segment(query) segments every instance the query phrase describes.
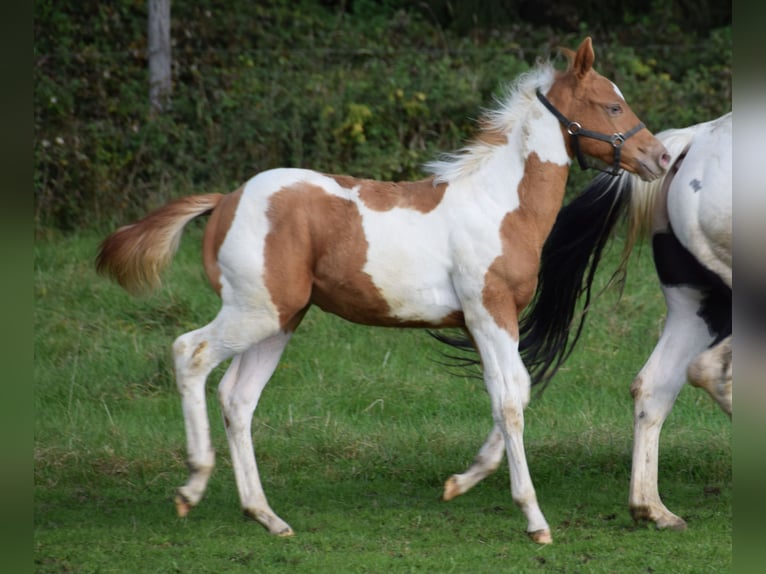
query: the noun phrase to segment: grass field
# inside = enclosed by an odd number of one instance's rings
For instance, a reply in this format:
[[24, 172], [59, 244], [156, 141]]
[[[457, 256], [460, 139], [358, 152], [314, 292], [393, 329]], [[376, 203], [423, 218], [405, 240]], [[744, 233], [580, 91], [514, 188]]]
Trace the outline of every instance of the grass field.
[[[719, 573], [731, 570], [732, 518], [731, 424], [703, 393], [686, 387], [666, 424], [661, 443], [660, 490], [668, 507], [688, 521], [687, 532], [666, 532], [633, 523], [627, 509], [633, 405], [627, 388], [657, 340], [664, 308], [647, 248], [633, 260], [622, 299], [610, 290], [598, 300], [578, 349], [544, 394], [527, 408], [525, 442], [539, 501], [553, 530], [554, 544], [542, 548], [524, 536], [525, 521], [511, 501], [507, 465], [467, 494], [449, 503], [440, 501], [443, 480], [468, 466], [491, 426], [488, 399], [480, 379], [449, 374], [438, 362], [441, 346], [421, 331], [363, 328], [312, 310], [293, 339], [257, 410], [253, 428], [261, 475], [272, 506], [297, 531], [294, 539], [275, 538], [241, 514], [214, 390], [223, 367], [214, 372], [207, 390], [218, 464], [203, 502], [185, 520], [175, 517], [173, 491], [186, 480], [183, 421], [168, 350], [174, 337], [213, 318], [218, 300], [204, 281], [199, 252], [200, 227], [192, 225], [159, 293], [136, 300], [94, 273], [92, 263], [100, 236], [91, 234], [40, 241], [35, 245], [35, 441], [34, 564], [36, 572], [300, 572], [323, 573], [458, 572]], [[614, 248], [600, 278], [602, 284], [617, 257]]]

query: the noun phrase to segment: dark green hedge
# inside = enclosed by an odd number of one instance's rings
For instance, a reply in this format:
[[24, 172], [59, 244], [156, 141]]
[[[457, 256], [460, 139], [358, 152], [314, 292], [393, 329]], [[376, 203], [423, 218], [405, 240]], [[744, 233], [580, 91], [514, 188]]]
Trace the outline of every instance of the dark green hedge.
[[208, 0], [172, 3], [172, 24], [174, 68], [173, 109], [158, 118], [149, 113], [146, 66], [146, 2], [138, 0], [112, 2], [42, 0], [35, 3], [35, 181], [35, 225], [39, 232], [125, 223], [176, 194], [230, 189], [259, 170], [288, 165], [388, 179], [420, 178], [420, 166], [441, 151], [451, 151], [473, 132], [476, 115], [508, 81], [560, 45], [575, 47], [586, 34], [594, 36], [598, 70], [617, 81], [635, 110], [654, 132], [709, 119], [731, 109], [731, 26], [690, 32], [662, 11], [681, 3], [652, 3], [654, 13], [623, 12], [619, 27], [589, 26], [584, 14], [572, 29], [497, 18], [499, 25], [466, 26], [460, 14], [444, 14], [438, 2], [368, 1], [343, 2]]

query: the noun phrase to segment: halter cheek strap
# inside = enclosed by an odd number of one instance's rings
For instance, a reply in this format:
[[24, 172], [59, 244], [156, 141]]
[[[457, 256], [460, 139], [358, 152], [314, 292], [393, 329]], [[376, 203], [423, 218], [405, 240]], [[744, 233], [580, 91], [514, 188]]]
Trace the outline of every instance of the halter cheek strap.
[[[541, 103], [565, 126], [567, 132], [570, 136], [572, 147], [578, 159], [579, 164], [584, 171], [591, 167], [612, 175], [618, 175], [620, 168], [621, 149], [626, 140], [638, 132], [646, 126], [641, 122], [626, 133], [616, 133], [609, 135], [585, 129], [582, 126], [579, 122], [571, 121], [567, 118], [537, 89], [536, 94]], [[580, 149], [579, 140], [580, 136], [604, 141], [611, 144], [614, 150], [614, 160], [610, 170], [604, 170], [588, 164]]]

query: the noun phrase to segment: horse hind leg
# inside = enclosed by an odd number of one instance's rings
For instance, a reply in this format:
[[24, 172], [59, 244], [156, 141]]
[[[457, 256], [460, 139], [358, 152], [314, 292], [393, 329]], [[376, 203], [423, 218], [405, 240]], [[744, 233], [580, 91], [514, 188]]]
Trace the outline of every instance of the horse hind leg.
[[448, 501], [468, 491], [479, 482], [497, 470], [502, 460], [505, 449], [503, 436], [499, 427], [495, 424], [471, 465], [465, 472], [452, 475], [446, 482], [444, 486], [443, 500]]
[[271, 377], [290, 338], [291, 333], [281, 332], [249, 348], [240, 357], [230, 376], [228, 372], [219, 385], [218, 392], [237, 485], [242, 508], [245, 515], [257, 521], [272, 534], [280, 536], [293, 536], [293, 529], [271, 509], [267, 501], [260, 479], [252, 441], [251, 427], [253, 415], [263, 389]]
[[[277, 330], [272, 326], [260, 326], [268, 332], [259, 336], [252, 322], [242, 321], [243, 311], [224, 307], [215, 320], [204, 327], [184, 334], [177, 338], [173, 345], [173, 351], [177, 386], [181, 396], [187, 444], [189, 475], [187, 482], [178, 489], [175, 499], [176, 509], [179, 516], [184, 517], [201, 500], [214, 467], [215, 455], [211, 442], [205, 388], [205, 383], [210, 372], [223, 361], [244, 351], [256, 340], [262, 339]], [[231, 379], [238, 368], [241, 359], [235, 358], [224, 377]]]
[[703, 352], [690, 364], [687, 370], [687, 377], [691, 385], [705, 390], [731, 418], [732, 414], [732, 359], [731, 336], [729, 336], [717, 344]]
[[660, 529], [685, 530], [686, 522], [667, 508], [660, 496], [658, 483], [660, 435], [665, 421], [671, 411], [684, 384], [687, 367], [710, 343], [710, 337], [706, 323], [698, 314], [700, 294], [693, 288], [662, 286], [669, 312], [662, 333], [652, 353], [634, 380], [630, 390], [634, 401], [634, 433], [631, 476], [629, 494], [629, 509], [634, 520], [652, 522]]
[[176, 509], [179, 516], [184, 517], [201, 500], [214, 467], [215, 455], [211, 442], [205, 390], [205, 383], [209, 374], [217, 365], [228, 357], [226, 351], [213, 344], [212, 327], [208, 326], [182, 335], [174, 342], [173, 347], [177, 387], [181, 396], [186, 436], [189, 476], [186, 484], [178, 489], [175, 499]]

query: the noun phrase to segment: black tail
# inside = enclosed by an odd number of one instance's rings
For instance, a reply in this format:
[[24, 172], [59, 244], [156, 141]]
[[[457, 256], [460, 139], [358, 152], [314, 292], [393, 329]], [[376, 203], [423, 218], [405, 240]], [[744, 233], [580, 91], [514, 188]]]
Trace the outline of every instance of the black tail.
[[[585, 191], [560, 210], [553, 228], [543, 247], [535, 297], [523, 314], [520, 321], [520, 353], [534, 385], [542, 384], [543, 389], [574, 349], [583, 328], [591, 300], [593, 280], [605, 246], [617, 222], [628, 213], [631, 193], [631, 176], [625, 172], [616, 177], [605, 174], [596, 175]], [[475, 350], [471, 339], [431, 332], [436, 339], [462, 351]], [[451, 366], [465, 366], [479, 362], [464, 356], [444, 355], [454, 361]], [[575, 321], [578, 300], [585, 296], [579, 318]]]
[[[542, 384], [544, 388], [573, 350], [581, 334], [592, 297], [592, 284], [605, 246], [617, 222], [627, 214], [630, 203], [631, 179], [630, 174], [622, 173], [618, 178], [603, 173], [595, 177], [584, 191], [559, 212], [554, 226], [543, 247], [536, 294], [520, 320], [520, 353], [532, 379], [532, 385]], [[582, 297], [583, 303], [579, 318], [575, 320], [577, 304]]]

